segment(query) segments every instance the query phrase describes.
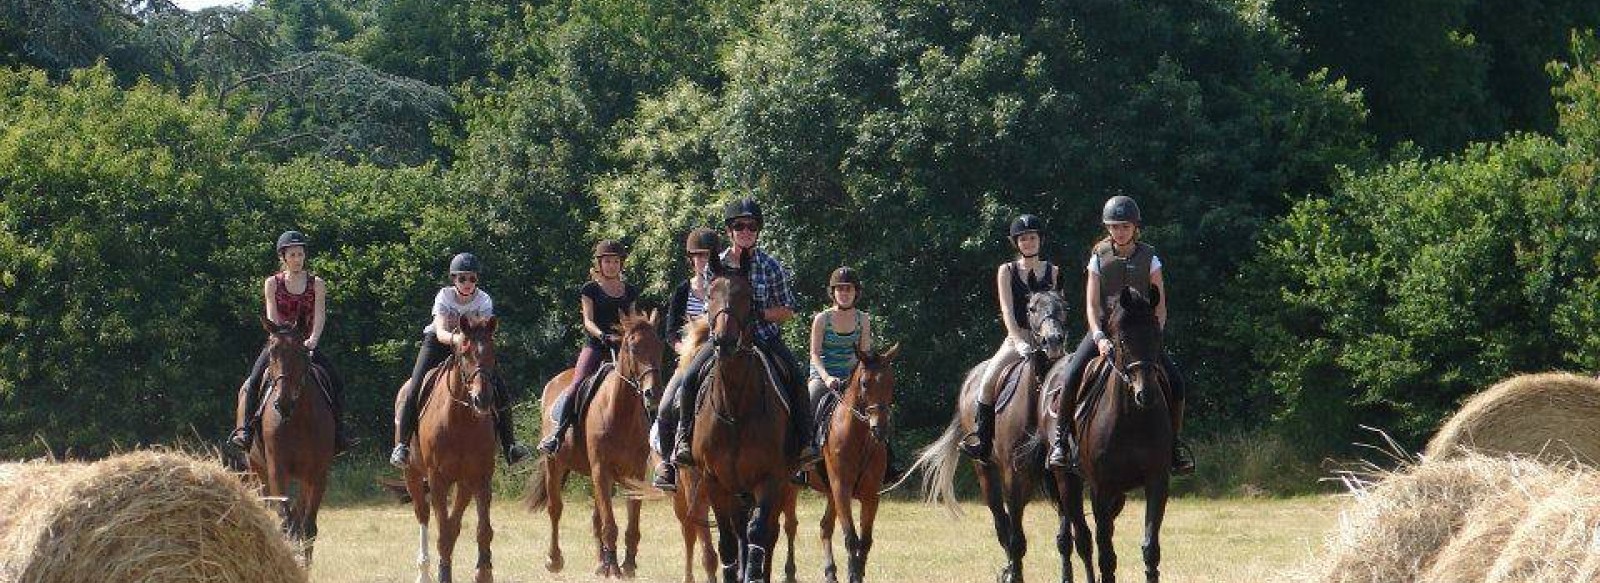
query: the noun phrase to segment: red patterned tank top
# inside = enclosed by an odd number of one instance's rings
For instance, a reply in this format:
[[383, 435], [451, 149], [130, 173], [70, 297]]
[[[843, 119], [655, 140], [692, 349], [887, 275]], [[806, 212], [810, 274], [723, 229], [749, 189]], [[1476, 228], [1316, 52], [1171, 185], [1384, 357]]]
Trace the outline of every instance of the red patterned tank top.
[[299, 294], [291, 293], [288, 288], [288, 281], [286, 275], [281, 272], [274, 276], [276, 287], [274, 294], [274, 302], [280, 317], [285, 322], [294, 322], [299, 329], [309, 332], [312, 328], [315, 311], [315, 277], [307, 272], [305, 289]]

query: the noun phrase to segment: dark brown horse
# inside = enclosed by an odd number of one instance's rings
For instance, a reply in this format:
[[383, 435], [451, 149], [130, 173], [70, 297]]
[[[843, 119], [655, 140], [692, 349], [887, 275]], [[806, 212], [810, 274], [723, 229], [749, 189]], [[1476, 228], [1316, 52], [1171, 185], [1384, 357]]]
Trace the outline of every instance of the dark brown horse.
[[[451, 582], [453, 551], [467, 506], [476, 501], [478, 557], [475, 582], [488, 583], [493, 581], [491, 550], [493, 531], [490, 521], [491, 479], [495, 468], [498, 445], [494, 425], [496, 359], [493, 338], [498, 322], [493, 318], [476, 327], [464, 317], [460, 329], [467, 339], [454, 348], [453, 356], [426, 377], [436, 378], [420, 409], [417, 432], [412, 445], [412, 459], [405, 471], [406, 487], [420, 528], [418, 558], [419, 582], [429, 581], [427, 539], [430, 510], [439, 516], [439, 532], [437, 538], [439, 583]], [[403, 389], [396, 398], [397, 415], [405, 393]]]
[[[263, 319], [262, 323], [269, 335], [270, 358], [264, 378], [268, 385], [261, 402], [267, 405], [261, 416], [261, 437], [248, 452], [248, 467], [262, 483], [267, 496], [283, 500], [279, 505], [284, 531], [300, 546], [304, 563], [309, 566], [317, 533], [317, 518], [334, 454], [334, 419], [330, 402], [320, 387], [326, 384], [325, 372], [313, 366], [301, 331], [292, 326], [276, 326]], [[299, 486], [296, 495], [289, 497], [290, 485]]]
[[[873, 527], [888, 459], [887, 443], [891, 409], [894, 401], [895, 376], [891, 365], [900, 353], [896, 345], [881, 353], [857, 352], [858, 363], [848, 378], [845, 389], [828, 422], [829, 434], [822, 452], [824, 472], [809, 472], [810, 486], [825, 495], [826, 505], [820, 524], [820, 539], [824, 560], [824, 580], [828, 583], [837, 583], [838, 570], [834, 558], [832, 539], [835, 522], [844, 532], [848, 582], [859, 583], [864, 580], [866, 560], [873, 544]], [[861, 503], [861, 518], [859, 532], [852, 512], [852, 499]], [[786, 499], [785, 515], [792, 517], [795, 511], [794, 497]], [[793, 528], [788, 532], [791, 540], [788, 566], [793, 564], [792, 540]]]
[[[1041, 377], [1063, 353], [1068, 303], [1058, 292], [1034, 292], [1029, 299], [1027, 310], [1034, 343], [1041, 348], [1020, 364], [1018, 385], [1009, 405], [996, 413], [992, 454], [988, 463], [975, 461], [973, 465], [985, 502], [992, 514], [998, 539], [1009, 559], [999, 576], [1002, 583], [1023, 581], [1023, 559], [1026, 553], [1026, 537], [1023, 527], [1023, 514], [1026, 504], [1044, 475], [1044, 452], [1037, 432]], [[924, 468], [924, 492], [928, 502], [942, 502], [952, 513], [959, 514], [954, 485], [961, 440], [971, 433], [980, 381], [985, 363], [968, 371], [963, 383], [956, 414], [940, 439], [923, 449], [909, 472]], [[994, 382], [1005, 383], [1009, 374], [996, 374]]]
[[[649, 315], [625, 314], [616, 330], [622, 340], [613, 368], [599, 382], [587, 407], [582, 410], [582, 430], [571, 432], [555, 455], [543, 457], [530, 477], [527, 503], [530, 510], [547, 509], [552, 528], [545, 567], [552, 572], [560, 571], [564, 562], [559, 543], [559, 523], [563, 508], [561, 490], [570, 472], [590, 476], [594, 483], [595, 525], [599, 564], [595, 573], [603, 577], [633, 577], [640, 537], [639, 523], [642, 500], [635, 498], [627, 499], [626, 557], [619, 565], [617, 555], [618, 523], [612, 505], [612, 492], [619, 483], [644, 481], [651, 461], [647, 435], [651, 424], [649, 410], [654, 408], [664, 344], [656, 331], [660, 321], [653, 312]], [[542, 403], [553, 404], [572, 382], [573, 369], [568, 369], [546, 383]], [[554, 430], [554, 421], [547, 410], [542, 416], [545, 435]], [[568, 407], [579, 407], [576, 394]]]
[[[1115, 583], [1116, 557], [1112, 542], [1114, 522], [1126, 503], [1126, 491], [1142, 487], [1146, 508], [1142, 549], [1148, 583], [1159, 581], [1160, 531], [1168, 496], [1173, 432], [1169, 407], [1168, 382], [1161, 364], [1164, 340], [1154, 311], [1161, 298], [1153, 288], [1150, 298], [1128, 287], [1120, 293], [1108, 319], [1107, 332], [1115, 347], [1108, 357], [1098, 357], [1089, 363], [1076, 393], [1085, 405], [1081, 414], [1063, 413], [1073, 424], [1074, 435], [1079, 436], [1079, 464], [1083, 478], [1059, 471], [1055, 475], [1063, 521], [1057, 543], [1063, 556], [1064, 580], [1071, 581], [1071, 571], [1066, 559], [1073, 532], [1077, 533], [1077, 549], [1091, 583], [1095, 581], [1087, 524], [1083, 510], [1083, 485], [1088, 485], [1095, 521], [1094, 541], [1099, 550], [1100, 580]], [[1077, 406], [1066, 406], [1063, 411], [1075, 411]]]
[[724, 581], [766, 581], [777, 536], [776, 521], [787, 480], [795, 469], [785, 449], [790, 421], [779, 387], [774, 386], [754, 342], [755, 308], [747, 264], [733, 270], [714, 260], [711, 265], [714, 276], [708, 295], [707, 312], [715, 354], [701, 392], [702, 403], [693, 419], [683, 420], [694, 423], [691, 451], [697, 463], [698, 484], [715, 512]]

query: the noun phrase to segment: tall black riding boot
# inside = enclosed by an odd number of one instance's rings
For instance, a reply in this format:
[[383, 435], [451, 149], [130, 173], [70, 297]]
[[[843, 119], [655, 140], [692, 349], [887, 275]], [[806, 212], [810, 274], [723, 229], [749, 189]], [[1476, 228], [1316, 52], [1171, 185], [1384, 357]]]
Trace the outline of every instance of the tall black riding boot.
[[975, 414], [975, 427], [974, 431], [975, 441], [962, 440], [961, 447], [963, 454], [980, 461], [987, 461], [991, 455], [994, 432], [995, 405], [978, 402]]

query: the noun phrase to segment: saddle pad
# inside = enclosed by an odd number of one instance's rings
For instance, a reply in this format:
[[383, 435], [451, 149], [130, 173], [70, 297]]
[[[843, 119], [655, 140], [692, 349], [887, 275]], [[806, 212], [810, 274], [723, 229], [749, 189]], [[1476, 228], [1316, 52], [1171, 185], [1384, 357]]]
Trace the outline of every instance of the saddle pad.
[[426, 408], [433, 389], [442, 375], [444, 370], [452, 363], [455, 357], [452, 355], [428, 371], [423, 378], [422, 386], [418, 391], [417, 399], [418, 403], [417, 409], [419, 417]]
[[1108, 383], [1112, 367], [1107, 366], [1103, 358], [1097, 357], [1088, 364], [1084, 374], [1085, 382], [1080, 386], [1074, 418], [1075, 426], [1084, 427], [1089, 423], [1095, 403], [1106, 393], [1105, 389]]
[[1001, 372], [1000, 379], [1001, 385], [997, 393], [995, 408], [997, 414], [1005, 410], [1014, 398], [1021, 383], [1023, 368], [1027, 361], [1020, 361], [1010, 365]]
[[594, 373], [581, 381], [576, 391], [569, 392], [565, 391], [561, 394], [547, 412], [552, 422], [559, 422], [562, 417], [567, 414], [567, 408], [575, 404], [578, 408], [573, 413], [580, 424], [585, 415], [600, 382], [616, 368], [612, 362], [603, 362]]
[[[791, 405], [777, 375], [778, 367], [764, 351], [758, 349], [754, 351], [762, 365], [768, 379], [770, 387], [778, 398], [780, 404], [788, 414], [792, 414]], [[711, 376], [717, 368], [716, 361], [707, 361], [707, 365], [698, 375], [699, 385], [702, 389], [704, 384]], [[708, 392], [700, 389], [695, 396], [697, 410], [702, 406]]]
[[833, 415], [841, 401], [839, 394], [830, 390], [824, 392], [817, 405], [814, 416], [816, 444], [820, 450], [826, 444], [831, 428]]

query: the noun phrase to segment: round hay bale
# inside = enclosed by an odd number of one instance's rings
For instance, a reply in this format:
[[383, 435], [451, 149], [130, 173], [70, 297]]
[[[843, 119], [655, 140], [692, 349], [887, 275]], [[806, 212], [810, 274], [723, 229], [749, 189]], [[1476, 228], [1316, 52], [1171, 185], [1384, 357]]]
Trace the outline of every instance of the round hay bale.
[[1571, 483], [1582, 479], [1582, 474], [1565, 469], [1514, 477], [1498, 490], [1486, 493], [1486, 497], [1462, 517], [1462, 524], [1453, 538], [1438, 553], [1433, 563], [1419, 580], [1431, 582], [1482, 582], [1491, 580], [1489, 575], [1518, 528], [1534, 509], [1553, 496], [1560, 496], [1563, 488], [1571, 487]]
[[1459, 459], [1427, 463], [1394, 473], [1354, 492], [1351, 506], [1341, 513], [1338, 527], [1328, 537], [1324, 554], [1295, 579], [1321, 583], [1392, 583], [1421, 581], [1443, 549], [1454, 539], [1478, 504], [1521, 483], [1545, 482], [1554, 469], [1530, 460], [1493, 458], [1470, 454]]
[[1512, 454], [1556, 462], [1571, 460], [1594, 466], [1600, 461], [1600, 380], [1564, 373], [1542, 373], [1509, 378], [1474, 396], [1445, 423], [1426, 448], [1427, 458], [1438, 459], [1458, 455], [1466, 448], [1493, 455]]
[[0, 581], [28, 583], [113, 582], [229, 582], [304, 583], [306, 578], [277, 527], [277, 521], [262, 504], [254, 491], [217, 463], [175, 453], [137, 452], [90, 464], [25, 463], [0, 465], [0, 557]]
[[1600, 478], [1589, 472], [1564, 481], [1538, 502], [1525, 514], [1504, 546], [1482, 549], [1489, 553], [1499, 550], [1497, 558], [1483, 581], [1487, 583], [1566, 583], [1594, 580], [1579, 576], [1584, 564], [1595, 551], [1596, 528], [1600, 526]]

